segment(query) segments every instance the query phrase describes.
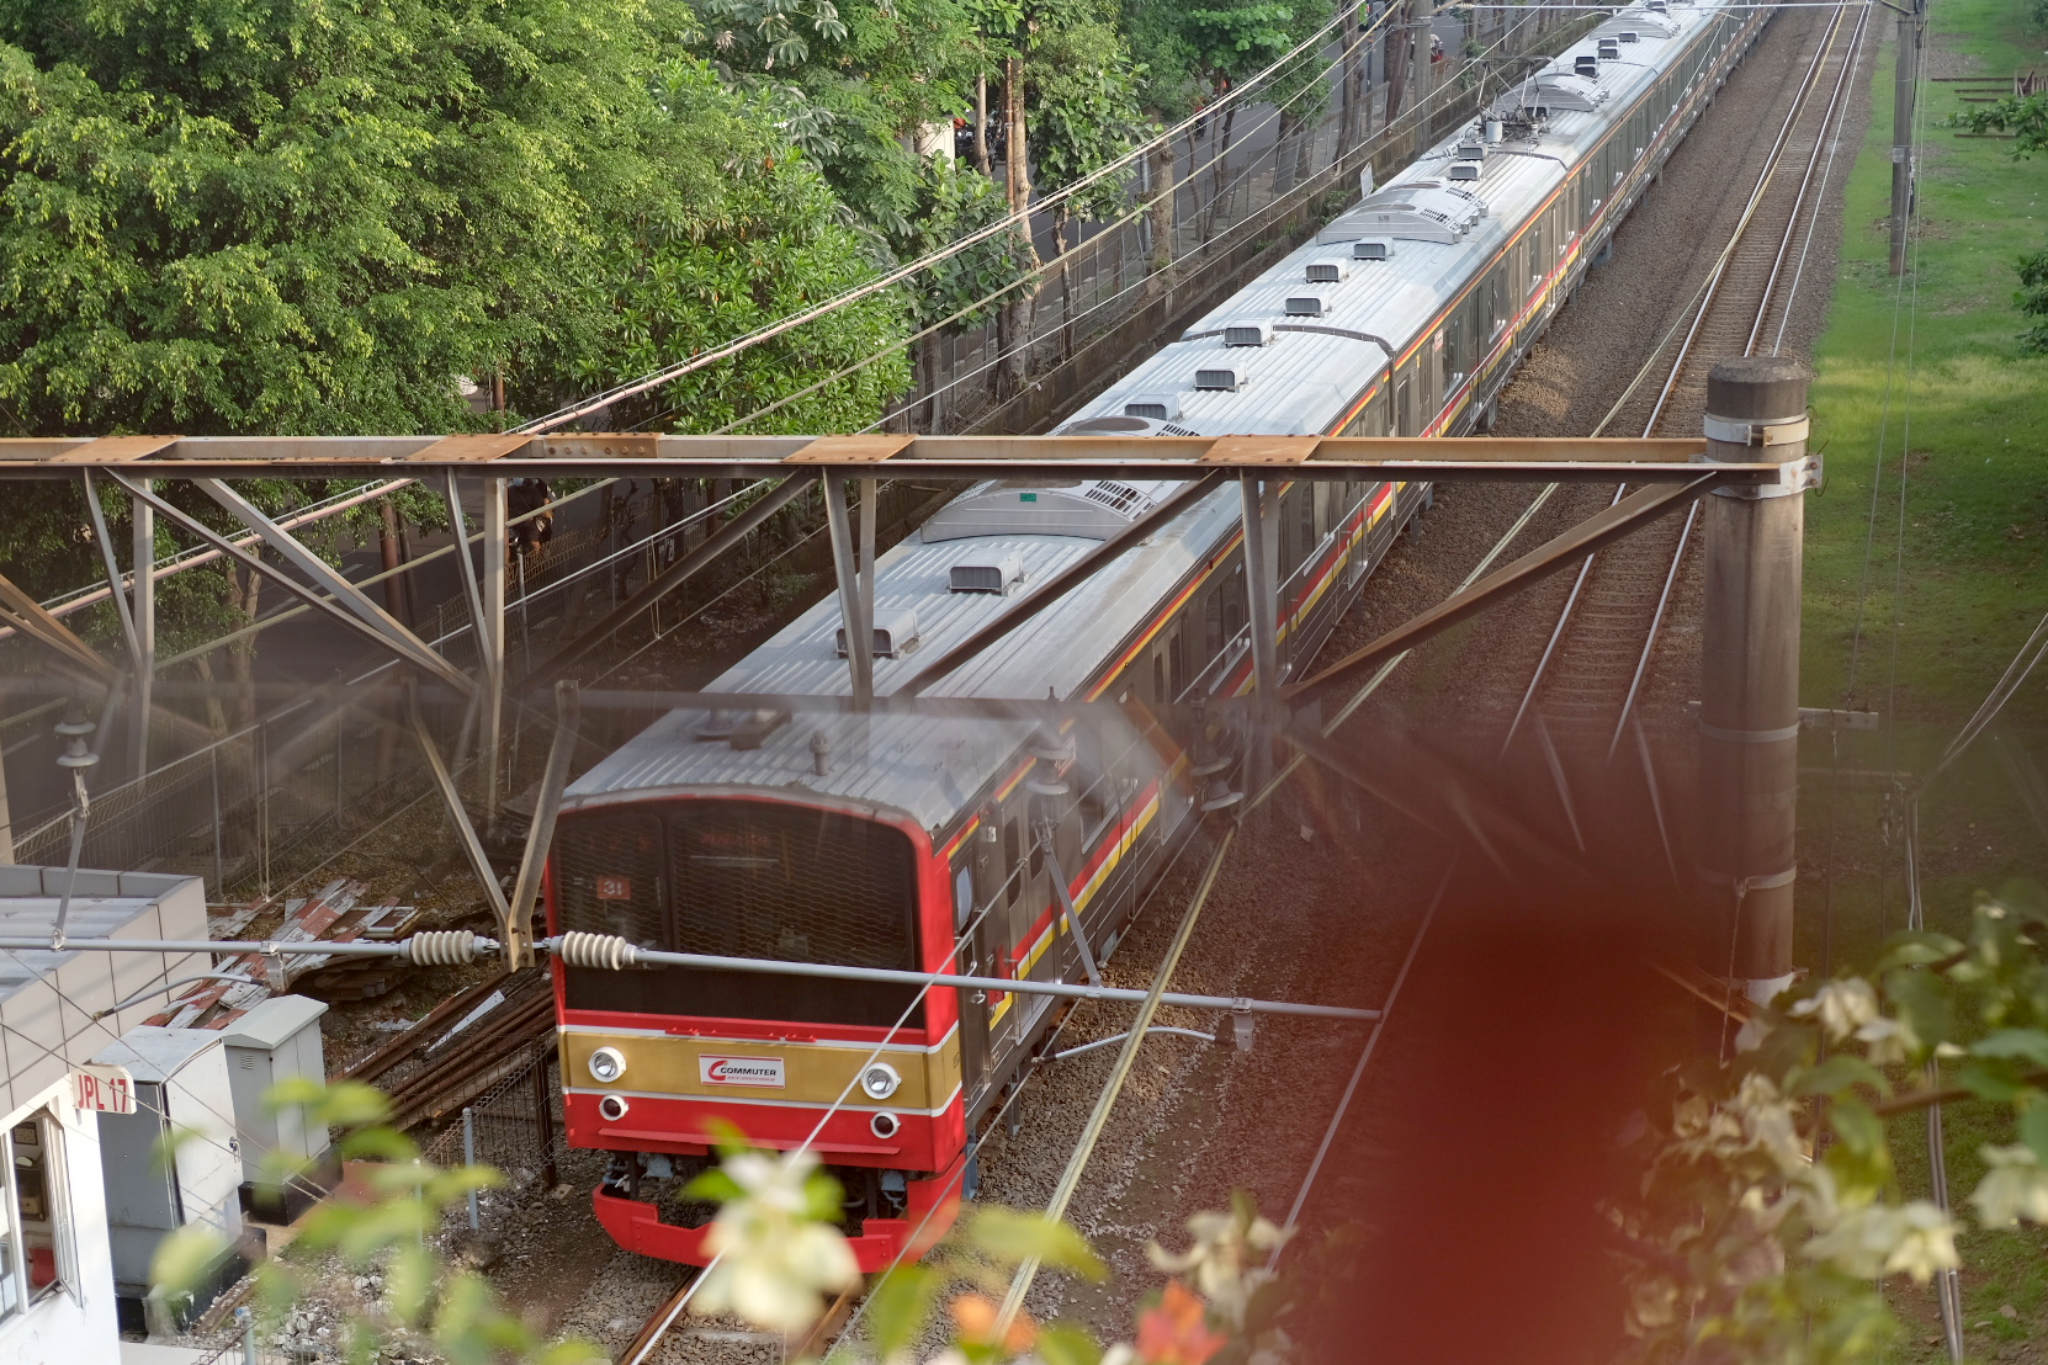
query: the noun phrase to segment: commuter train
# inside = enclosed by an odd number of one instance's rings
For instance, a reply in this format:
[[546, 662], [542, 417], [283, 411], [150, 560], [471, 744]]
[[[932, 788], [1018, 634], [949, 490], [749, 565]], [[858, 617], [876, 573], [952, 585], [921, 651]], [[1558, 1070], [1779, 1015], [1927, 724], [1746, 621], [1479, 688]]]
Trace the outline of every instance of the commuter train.
[[[1162, 704], [1248, 691], [1252, 678], [1238, 493], [1214, 492], [981, 655], [923, 691], [930, 697], [1106, 701], [1057, 726], [1008, 712], [671, 711], [568, 787], [546, 883], [549, 930], [622, 935], [641, 946], [707, 954], [1069, 982], [1116, 949], [1144, 892], [1200, 817], [1219, 759]], [[1714, 4], [1645, 0], [1617, 13], [1145, 362], [1061, 430], [1074, 433], [1461, 435], [1488, 426], [1502, 385], [1748, 47], [1765, 16]], [[766, 1148], [812, 1147], [845, 1185], [847, 1230], [863, 1270], [887, 1266], [958, 1189], [973, 1193], [972, 1140], [997, 1115], [1057, 1016], [1045, 996], [673, 967], [613, 971], [554, 964], [567, 1133], [573, 1144], [614, 1154], [593, 1204], [619, 1244], [652, 1257], [701, 1264], [710, 1211], [680, 1194], [729, 1125]], [[1171, 494], [1164, 484], [1001, 480], [968, 488], [876, 563], [874, 689], [891, 688]], [[1277, 526], [1281, 676], [1304, 668], [1400, 530], [1426, 502], [1427, 486], [1301, 481], [1280, 492]], [[791, 696], [848, 692], [839, 611], [820, 601], [712, 684], [711, 691]]]

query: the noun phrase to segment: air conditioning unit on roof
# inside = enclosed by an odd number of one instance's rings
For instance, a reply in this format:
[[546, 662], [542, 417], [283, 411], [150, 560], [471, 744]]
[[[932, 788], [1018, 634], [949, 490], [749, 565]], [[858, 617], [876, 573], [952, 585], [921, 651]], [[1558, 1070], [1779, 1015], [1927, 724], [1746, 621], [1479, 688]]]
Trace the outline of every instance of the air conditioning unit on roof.
[[1474, 163], [1463, 162], [1452, 165], [1449, 169], [1449, 178], [1452, 182], [1475, 183], [1481, 178], [1481, 167]]
[[1369, 261], [1385, 261], [1390, 259], [1394, 253], [1392, 241], [1380, 239], [1363, 239], [1352, 242], [1352, 254], [1354, 259]]
[[1205, 368], [1196, 370], [1194, 387], [1200, 391], [1236, 392], [1240, 388], [1241, 378], [1236, 370], [1227, 368]]
[[1341, 283], [1348, 277], [1348, 266], [1342, 261], [1315, 261], [1307, 264], [1305, 271], [1306, 281], [1310, 283]]
[[1181, 411], [1177, 394], [1144, 394], [1135, 396], [1125, 404], [1124, 414], [1129, 417], [1165, 421], [1175, 420], [1180, 417]]
[[1588, 78], [1597, 78], [1598, 72], [1598, 60], [1596, 56], [1588, 54], [1581, 54], [1574, 61], [1574, 74]]
[[1619, 40], [1614, 38], [1600, 38], [1597, 43], [1597, 57], [1602, 60], [1618, 60], [1620, 56], [1620, 47]]
[[1284, 308], [1286, 315], [1294, 317], [1322, 317], [1325, 311], [1325, 300], [1319, 295], [1303, 295], [1286, 297]]
[[1261, 347], [1270, 345], [1273, 339], [1273, 331], [1270, 322], [1255, 322], [1227, 325], [1224, 330], [1224, 345], [1234, 347]]

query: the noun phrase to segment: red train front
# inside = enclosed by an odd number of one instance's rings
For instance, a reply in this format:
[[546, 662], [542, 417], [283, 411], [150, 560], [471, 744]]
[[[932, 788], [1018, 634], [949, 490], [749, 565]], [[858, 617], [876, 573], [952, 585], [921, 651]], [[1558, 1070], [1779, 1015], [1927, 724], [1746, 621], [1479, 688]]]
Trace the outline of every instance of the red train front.
[[[863, 1270], [885, 1268], [936, 1206], [960, 1193], [965, 1133], [957, 992], [908, 986], [669, 967], [618, 972], [557, 967], [562, 1076], [569, 1141], [617, 1154], [594, 1200], [598, 1218], [620, 1245], [649, 1256], [698, 1264], [711, 1209], [680, 1202], [680, 1190], [714, 1151], [727, 1124], [754, 1145], [783, 1151], [808, 1143], [846, 1186], [848, 1226]], [[870, 808], [745, 793], [592, 801], [562, 814], [548, 898], [551, 928], [622, 934], [637, 944], [688, 952], [904, 969], [949, 970], [952, 939], [947, 879], [923, 829]], [[941, 1214], [925, 1229], [934, 1235], [947, 1225]]]

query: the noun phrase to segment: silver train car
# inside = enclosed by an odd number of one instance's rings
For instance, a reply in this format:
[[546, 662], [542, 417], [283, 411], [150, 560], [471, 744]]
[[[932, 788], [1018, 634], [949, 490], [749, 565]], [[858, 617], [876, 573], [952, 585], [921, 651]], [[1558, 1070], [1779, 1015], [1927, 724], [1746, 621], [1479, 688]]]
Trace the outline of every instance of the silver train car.
[[[674, 951], [1067, 981], [1114, 952], [1146, 890], [1200, 814], [1199, 760], [1172, 704], [1248, 691], [1253, 679], [1237, 492], [1202, 500], [981, 656], [924, 690], [931, 697], [1111, 701], [1054, 728], [1026, 716], [677, 711], [663, 717], [571, 784], [564, 801], [546, 886], [551, 932], [590, 931]], [[1504, 383], [1757, 34], [1760, 11], [1647, 0], [1624, 9], [1170, 343], [1062, 428], [1067, 433], [1438, 435], [1485, 429]], [[568, 1137], [614, 1156], [592, 1202], [618, 1243], [649, 1256], [702, 1264], [708, 1212], [678, 1195], [730, 1126], [769, 1149], [810, 1144], [846, 1186], [846, 1224], [863, 1270], [881, 1269], [938, 1226], [955, 1191], [973, 1192], [972, 1142], [1020, 1079], [1057, 1014], [1044, 997], [680, 968], [615, 973], [557, 964], [555, 986]], [[882, 694], [1171, 493], [1142, 483], [997, 481], [968, 489], [875, 565], [876, 688]], [[1303, 669], [1427, 495], [1426, 485], [1295, 483], [1279, 492], [1279, 663], [1283, 676]], [[714, 692], [844, 695], [850, 687], [835, 601], [817, 603], [712, 684]]]

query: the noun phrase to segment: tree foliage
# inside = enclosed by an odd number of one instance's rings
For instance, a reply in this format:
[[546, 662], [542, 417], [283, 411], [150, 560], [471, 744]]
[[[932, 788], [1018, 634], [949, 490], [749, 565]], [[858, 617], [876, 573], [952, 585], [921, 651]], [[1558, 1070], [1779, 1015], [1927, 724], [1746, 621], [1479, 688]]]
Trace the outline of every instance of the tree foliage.
[[[2048, 150], [2048, 95], [2037, 94], [2025, 97], [2009, 97], [1983, 109], [1973, 110], [1953, 117], [1952, 122], [1978, 133], [2010, 133], [2015, 137], [2014, 154], [2023, 158]], [[2048, 354], [2048, 249], [2021, 256], [2016, 265], [2020, 286], [2014, 301], [2022, 315], [2033, 320], [2019, 338], [2025, 350]], [[2037, 3], [2033, 18], [2037, 25], [2048, 26], [2048, 10]]]
[[1979, 1105], [2009, 1116], [2013, 1141], [1980, 1149], [1986, 1173], [1964, 1201], [1985, 1230], [2048, 1220], [2048, 902], [2033, 887], [1979, 900], [1967, 939], [1916, 931], [1892, 938], [1866, 973], [1800, 986], [1744, 1027], [1732, 1065], [1699, 1064], [1679, 1076], [1668, 1117], [1643, 1138], [1647, 1170], [1638, 1204], [1609, 1211], [1634, 1272], [1632, 1326], [1647, 1360], [1851, 1362], [1873, 1359], [1901, 1332], [1879, 1282], [1900, 1275], [1922, 1283], [1959, 1265], [1956, 1238], [1966, 1224], [1935, 1203], [1902, 1190], [1893, 1143], [1935, 1103]]

